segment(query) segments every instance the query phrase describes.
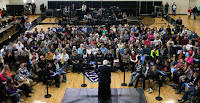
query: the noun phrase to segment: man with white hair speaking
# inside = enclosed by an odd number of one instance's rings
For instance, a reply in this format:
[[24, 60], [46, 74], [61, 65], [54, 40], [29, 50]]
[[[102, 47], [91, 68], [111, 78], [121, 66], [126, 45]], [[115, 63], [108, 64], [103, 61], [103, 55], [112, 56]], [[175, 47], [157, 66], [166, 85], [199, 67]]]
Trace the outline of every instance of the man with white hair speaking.
[[110, 84], [111, 82], [111, 72], [112, 70], [110, 66], [108, 66], [109, 62], [110, 61], [104, 60], [103, 62], [103, 66], [99, 66], [98, 70], [97, 68], [96, 70], [96, 65], [93, 65], [93, 66], [95, 69], [96, 73], [99, 73], [99, 80], [98, 95], [98, 99], [101, 101], [109, 100], [109, 99], [111, 96]]

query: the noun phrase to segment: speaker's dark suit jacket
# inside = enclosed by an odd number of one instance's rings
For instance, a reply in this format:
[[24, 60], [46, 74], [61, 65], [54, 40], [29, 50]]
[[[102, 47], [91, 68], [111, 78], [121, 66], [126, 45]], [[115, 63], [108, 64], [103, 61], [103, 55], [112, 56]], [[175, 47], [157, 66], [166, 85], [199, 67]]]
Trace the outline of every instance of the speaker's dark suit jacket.
[[111, 67], [107, 66], [100, 66], [97, 70], [96, 68], [96, 73], [99, 73], [99, 84], [110, 84], [111, 82], [111, 71], [112, 71]]

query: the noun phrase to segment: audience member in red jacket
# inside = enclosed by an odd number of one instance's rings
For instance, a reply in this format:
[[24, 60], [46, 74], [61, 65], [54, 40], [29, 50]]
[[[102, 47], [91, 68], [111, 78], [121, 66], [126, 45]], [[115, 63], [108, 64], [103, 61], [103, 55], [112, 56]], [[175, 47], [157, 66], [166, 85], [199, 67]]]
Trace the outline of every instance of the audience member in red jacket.
[[183, 45], [187, 45], [189, 41], [185, 35], [183, 39], [181, 39], [182, 46]]

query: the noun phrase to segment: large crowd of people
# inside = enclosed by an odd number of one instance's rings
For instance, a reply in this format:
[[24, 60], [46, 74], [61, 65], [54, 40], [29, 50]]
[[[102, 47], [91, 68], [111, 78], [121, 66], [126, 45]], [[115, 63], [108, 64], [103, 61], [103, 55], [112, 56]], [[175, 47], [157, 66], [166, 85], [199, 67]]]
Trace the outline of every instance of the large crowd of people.
[[[173, 88], [177, 90], [177, 94], [181, 93], [185, 89], [185, 85], [189, 89], [185, 91], [183, 98], [178, 102], [184, 102], [188, 100], [188, 95], [198, 100], [200, 87], [199, 76], [200, 56], [199, 45], [200, 39], [195, 31], [191, 31], [182, 25], [182, 21], [177, 20], [177, 25], [173, 27], [168, 26], [165, 28], [164, 26], [151, 28], [143, 25], [136, 26], [134, 25], [130, 27], [128, 24], [115, 26], [106, 26], [95, 28], [91, 26], [73, 26], [67, 25], [64, 27], [61, 26], [49, 28], [46, 32], [43, 29], [39, 30], [37, 28], [32, 32], [29, 31], [30, 26], [25, 22], [24, 27], [28, 30], [23, 34], [22, 34], [13, 42], [9, 42], [9, 45], [5, 45], [1, 51], [0, 59], [0, 63], [2, 71], [0, 74], [2, 85], [7, 83], [6, 89], [11, 97], [14, 96], [17, 102], [24, 100], [20, 99], [22, 93], [29, 97], [32, 90], [33, 81], [42, 81], [45, 85], [48, 80], [55, 80], [56, 87], [60, 86], [62, 77], [62, 82], [66, 82], [66, 71], [68, 71], [70, 66], [72, 66], [72, 72], [80, 73], [84, 68], [89, 69], [93, 69], [91, 65], [101, 65], [104, 60], [108, 60], [114, 72], [127, 71], [133, 72], [131, 73], [129, 86], [131, 87], [136, 80], [135, 88], [136, 88], [141, 77], [143, 80], [143, 89], [145, 90], [146, 81], [148, 81], [148, 87], [147, 91], [150, 93], [153, 92], [153, 88], [157, 81], [167, 82], [167, 77], [171, 81], [179, 85], [173, 85]], [[14, 73], [9, 72], [14, 70]], [[28, 17], [26, 21], [28, 22]]]

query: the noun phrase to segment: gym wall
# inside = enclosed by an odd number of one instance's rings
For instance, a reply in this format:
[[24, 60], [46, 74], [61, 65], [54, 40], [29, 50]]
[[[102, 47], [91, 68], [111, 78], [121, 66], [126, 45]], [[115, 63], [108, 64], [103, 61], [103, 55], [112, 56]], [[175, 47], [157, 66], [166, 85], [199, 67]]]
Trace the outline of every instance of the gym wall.
[[0, 0], [0, 9], [1, 9], [5, 8], [6, 10], [6, 5], [10, 4], [9, 3], [9, 0]]
[[[199, 6], [200, 0], [94, 0], [97, 1], [114, 1], [112, 2], [119, 1], [162, 1], [164, 6], [166, 3], [167, 2], [168, 2], [170, 6], [169, 7], [169, 14], [171, 14], [171, 6], [173, 3], [174, 2], [176, 3], [177, 7], [177, 12], [175, 13], [180, 14], [187, 14], [187, 11], [191, 4], [192, 8], [195, 4], [199, 4], [195, 6]], [[36, 4], [37, 8], [36, 9], [36, 14], [40, 14], [40, 6], [43, 2], [45, 6], [47, 6], [48, 9], [48, 1], [94, 1], [92, 0], [34, 0]], [[11, 5], [24, 5], [24, 4], [23, 0], [6, 0], [10, 2], [8, 3]], [[27, 0], [28, 3], [30, 3], [33, 1], [31, 0]]]

